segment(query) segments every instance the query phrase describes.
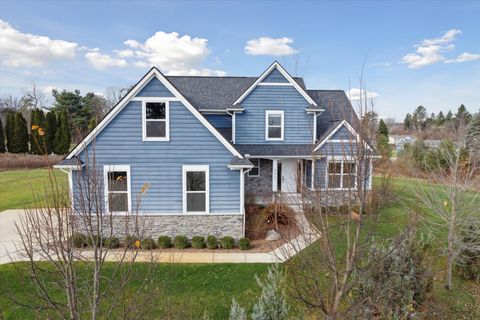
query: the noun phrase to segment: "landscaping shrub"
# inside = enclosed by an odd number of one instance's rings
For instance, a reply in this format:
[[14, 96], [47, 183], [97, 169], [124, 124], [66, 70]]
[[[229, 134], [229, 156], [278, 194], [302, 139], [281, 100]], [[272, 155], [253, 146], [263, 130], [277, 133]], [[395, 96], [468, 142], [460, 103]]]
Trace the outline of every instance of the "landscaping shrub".
[[460, 252], [460, 262], [457, 267], [460, 273], [465, 279], [480, 282], [480, 256], [478, 250], [475, 249], [480, 247], [480, 238], [476, 235], [476, 231], [480, 226], [476, 225], [471, 225], [468, 229], [462, 232], [462, 241], [466, 245], [462, 245], [462, 249]]
[[205, 241], [204, 237], [200, 236], [194, 236], [191, 241], [192, 247], [196, 249], [203, 249], [205, 246]]
[[218, 247], [218, 241], [216, 237], [212, 235], [208, 235], [207, 237], [206, 244], [207, 248], [210, 249], [217, 249]]
[[105, 239], [104, 240], [104, 246], [110, 248], [115, 249], [113, 248], [118, 248], [120, 246], [120, 242], [118, 238], [111, 236], [113, 237], [109, 237]]
[[103, 241], [102, 237], [95, 235], [91, 236], [86, 236], [86, 240], [87, 244], [89, 247], [93, 247], [94, 243], [95, 243], [98, 248], [103, 242]]
[[174, 242], [175, 248], [180, 249], [184, 249], [188, 247], [188, 241], [187, 237], [182, 235], [179, 235], [175, 237]]
[[229, 236], [227, 236], [220, 239], [220, 241], [221, 247], [225, 249], [232, 249], [234, 246], [234, 239], [231, 237]]
[[239, 246], [241, 250], [249, 250], [251, 248], [251, 244], [249, 239], [247, 238], [241, 238], [239, 241]]
[[128, 234], [125, 238], [125, 246], [128, 248], [135, 248], [135, 242], [140, 239], [137, 239], [139, 238], [129, 235]]
[[162, 249], [164, 249], [172, 247], [172, 242], [171, 237], [167, 236], [160, 236], [158, 239], [158, 247]]
[[141, 248], [147, 250], [151, 250], [156, 248], [156, 245], [154, 240], [150, 237], [145, 237], [141, 242]]
[[74, 233], [71, 238], [73, 246], [77, 248], [82, 248], [86, 246], [88, 244], [84, 235], [80, 233]]

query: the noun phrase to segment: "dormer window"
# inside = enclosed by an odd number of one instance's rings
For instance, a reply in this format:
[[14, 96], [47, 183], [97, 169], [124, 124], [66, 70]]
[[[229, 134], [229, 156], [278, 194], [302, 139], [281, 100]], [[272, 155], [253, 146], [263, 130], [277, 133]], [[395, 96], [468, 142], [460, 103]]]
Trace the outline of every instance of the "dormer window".
[[169, 106], [168, 101], [143, 101], [142, 109], [143, 120], [143, 141], [169, 141]]
[[272, 110], [267, 110], [266, 113], [265, 139], [268, 141], [284, 141], [284, 111]]

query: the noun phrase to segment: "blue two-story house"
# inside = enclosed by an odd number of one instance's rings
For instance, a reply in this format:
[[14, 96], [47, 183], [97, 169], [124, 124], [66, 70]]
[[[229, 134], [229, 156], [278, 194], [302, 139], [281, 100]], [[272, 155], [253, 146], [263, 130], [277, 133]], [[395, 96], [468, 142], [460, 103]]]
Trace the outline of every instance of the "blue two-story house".
[[[95, 184], [94, 192], [102, 194], [103, 203], [95, 205], [98, 210], [114, 213], [114, 219], [119, 226], [124, 225], [124, 218], [134, 211], [139, 213], [152, 236], [167, 235], [209, 235], [243, 237], [245, 232], [245, 201], [270, 202], [274, 193], [297, 194], [304, 188], [308, 190], [325, 189], [341, 191], [356, 185], [355, 164], [351, 158], [340, 155], [345, 142], [358, 143], [359, 138], [354, 128], [358, 119], [345, 93], [340, 90], [307, 90], [303, 78], [292, 78], [278, 62], [274, 63], [258, 77], [165, 76], [156, 68], [152, 68], [104, 118], [97, 126], [57, 167], [69, 172], [69, 183], [74, 211], [79, 212], [92, 209], [85, 192], [92, 192], [91, 183]], [[96, 183], [85, 178], [88, 171], [95, 171]]]

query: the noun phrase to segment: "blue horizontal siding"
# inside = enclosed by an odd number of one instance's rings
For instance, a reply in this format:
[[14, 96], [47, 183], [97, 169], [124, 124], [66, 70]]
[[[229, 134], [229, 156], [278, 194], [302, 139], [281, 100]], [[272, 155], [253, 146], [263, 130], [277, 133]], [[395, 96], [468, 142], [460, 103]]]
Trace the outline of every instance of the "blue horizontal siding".
[[325, 179], [327, 172], [327, 167], [326, 169], [327, 162], [326, 158], [322, 158], [315, 161], [315, 174], [314, 185], [316, 189], [321, 188], [319, 189], [325, 188]]
[[174, 95], [162, 84], [158, 78], [155, 77], [147, 83], [137, 95], [139, 97], [174, 97]]
[[288, 81], [281, 73], [278, 69], [274, 68], [263, 80], [262, 82], [284, 83], [287, 83]]
[[229, 115], [218, 115], [208, 114], [204, 116], [212, 123], [212, 125], [216, 128], [231, 128], [232, 124], [232, 117]]
[[329, 142], [327, 141], [317, 152], [317, 154], [324, 156], [355, 156], [356, 148], [356, 143], [355, 141], [349, 142]]
[[[245, 111], [236, 115], [236, 144], [307, 144], [312, 143], [313, 131], [313, 115], [306, 113], [305, 109], [309, 104], [302, 95], [294, 88], [290, 86], [258, 86], [243, 100], [241, 104]], [[284, 110], [284, 116], [285, 128], [284, 135], [284, 141], [265, 141], [265, 110]]]
[[333, 140], [346, 140], [355, 139], [354, 135], [343, 125], [342, 126], [342, 127], [338, 129], [330, 139]]
[[[180, 102], [170, 102], [170, 142], [142, 141], [142, 135], [141, 102], [131, 101], [97, 137], [93, 145], [89, 145], [87, 149], [90, 156], [94, 146], [96, 162], [103, 171], [103, 165], [131, 165], [131, 183], [132, 207], [135, 207], [136, 195], [140, 193], [142, 186], [146, 183], [150, 184], [148, 193], [143, 197], [140, 211], [147, 213], [181, 213], [183, 209], [182, 188], [182, 165], [209, 165], [210, 173], [210, 213], [240, 213], [240, 176], [239, 171], [232, 171], [226, 166], [233, 156], [209, 130]], [[86, 156], [82, 153], [81, 158]]]

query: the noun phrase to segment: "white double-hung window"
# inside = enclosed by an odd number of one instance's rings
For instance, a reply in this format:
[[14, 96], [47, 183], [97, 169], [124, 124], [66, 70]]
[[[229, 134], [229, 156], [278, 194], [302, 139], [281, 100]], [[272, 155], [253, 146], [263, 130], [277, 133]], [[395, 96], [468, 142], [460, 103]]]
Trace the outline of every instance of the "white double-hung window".
[[265, 120], [265, 139], [268, 141], [284, 141], [284, 110], [267, 110]]
[[106, 165], [104, 168], [105, 196], [106, 200], [106, 212], [127, 212], [131, 211], [131, 204], [130, 181], [131, 178], [130, 173], [130, 165]]
[[151, 100], [153, 101], [142, 101], [142, 121], [143, 141], [169, 141], [169, 101]]
[[209, 165], [200, 165], [196, 166], [186, 165], [183, 168], [183, 213], [209, 213]]
[[338, 160], [329, 161], [328, 166], [328, 188], [335, 189], [351, 189], [356, 188], [356, 165], [354, 161]]

